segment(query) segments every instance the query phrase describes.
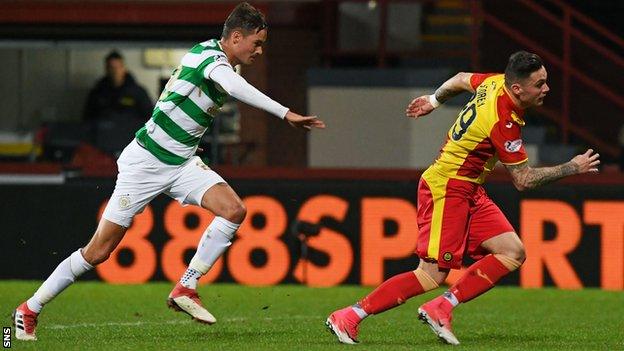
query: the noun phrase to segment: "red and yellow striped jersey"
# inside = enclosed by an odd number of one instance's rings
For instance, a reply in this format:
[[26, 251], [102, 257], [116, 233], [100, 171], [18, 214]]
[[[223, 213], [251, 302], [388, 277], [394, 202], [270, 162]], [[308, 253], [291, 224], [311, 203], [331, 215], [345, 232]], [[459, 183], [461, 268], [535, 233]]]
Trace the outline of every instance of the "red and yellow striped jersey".
[[527, 161], [527, 155], [521, 137], [521, 128], [525, 123], [522, 118], [524, 111], [514, 104], [504, 86], [504, 74], [473, 74], [470, 82], [476, 93], [461, 111], [456, 121], [447, 134], [447, 139], [438, 157], [428, 170], [435, 170], [438, 174], [449, 178], [460, 179], [482, 184], [498, 160], [507, 165], [521, 163]]

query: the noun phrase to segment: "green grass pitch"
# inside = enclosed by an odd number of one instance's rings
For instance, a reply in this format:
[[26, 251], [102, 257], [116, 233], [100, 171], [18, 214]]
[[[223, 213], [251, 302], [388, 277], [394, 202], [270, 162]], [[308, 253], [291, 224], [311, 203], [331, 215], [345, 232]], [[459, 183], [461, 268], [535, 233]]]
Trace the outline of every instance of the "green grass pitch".
[[[141, 285], [110, 285], [93, 282], [78, 282], [46, 307], [39, 321], [38, 342], [21, 342], [13, 339], [12, 349], [19, 350], [318, 350], [567, 350], [624, 350], [624, 292], [614, 292], [591, 289], [568, 291], [553, 289], [529, 290], [507, 287], [498, 287], [477, 299], [459, 307], [454, 313], [454, 330], [462, 345], [454, 346], [441, 344], [430, 330], [416, 318], [416, 310], [421, 303], [443, 291], [442, 289], [411, 299], [404, 305], [377, 316], [370, 317], [360, 326], [360, 345], [342, 345], [325, 329], [324, 322], [330, 311], [356, 301], [372, 289], [364, 287], [346, 286], [327, 288], [312, 288], [290, 285], [267, 287], [249, 287], [227, 284], [218, 284], [200, 287], [199, 291], [205, 304], [218, 320], [217, 324], [209, 326], [193, 322], [185, 314], [173, 312], [166, 307], [165, 299], [173, 285], [166, 283], [153, 283]], [[37, 288], [39, 282], [0, 281], [0, 309], [3, 321], [0, 326], [10, 326], [10, 311]]]

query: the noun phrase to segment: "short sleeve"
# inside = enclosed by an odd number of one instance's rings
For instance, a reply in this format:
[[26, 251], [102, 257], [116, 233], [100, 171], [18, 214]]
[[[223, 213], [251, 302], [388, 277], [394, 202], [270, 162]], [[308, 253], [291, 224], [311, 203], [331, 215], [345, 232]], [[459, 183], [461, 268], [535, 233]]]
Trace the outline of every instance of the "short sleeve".
[[472, 88], [476, 90], [476, 89], [483, 81], [489, 77], [496, 75], [496, 73], [474, 73], [471, 75], [470, 82]]
[[520, 126], [511, 120], [501, 120], [494, 125], [490, 134], [490, 139], [492, 142], [498, 155], [499, 160], [504, 164], [509, 165], [525, 162], [528, 158], [521, 136]]
[[224, 65], [232, 69], [233, 69], [228, 60], [226, 54], [220, 55], [215, 55], [208, 58], [202, 63], [203, 68], [201, 68], [203, 71], [203, 76], [205, 79], [209, 79], [210, 74], [215, 67], [222, 65]]

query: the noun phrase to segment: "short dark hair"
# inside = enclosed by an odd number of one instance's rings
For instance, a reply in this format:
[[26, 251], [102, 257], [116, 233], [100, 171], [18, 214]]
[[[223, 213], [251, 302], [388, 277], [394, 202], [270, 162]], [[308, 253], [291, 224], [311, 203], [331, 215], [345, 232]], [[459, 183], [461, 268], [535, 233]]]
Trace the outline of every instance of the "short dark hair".
[[106, 62], [108, 63], [111, 60], [116, 59], [123, 60], [123, 56], [118, 52], [119, 51], [113, 50], [106, 56], [105, 61]]
[[509, 58], [509, 60], [505, 70], [505, 83], [509, 86], [512, 84], [529, 77], [532, 73], [540, 69], [543, 65], [543, 61], [538, 55], [524, 51], [519, 51], [512, 54]]
[[257, 33], [262, 30], [267, 28], [265, 17], [261, 12], [246, 2], [242, 2], [236, 6], [225, 21], [222, 33], [222, 38], [226, 38], [235, 30], [242, 30], [246, 36], [252, 32]]

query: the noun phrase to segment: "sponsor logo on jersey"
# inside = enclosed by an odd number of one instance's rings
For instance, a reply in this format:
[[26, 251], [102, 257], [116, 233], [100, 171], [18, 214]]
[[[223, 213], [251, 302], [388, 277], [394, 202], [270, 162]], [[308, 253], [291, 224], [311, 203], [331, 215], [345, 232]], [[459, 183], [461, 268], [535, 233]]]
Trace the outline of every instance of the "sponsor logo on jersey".
[[522, 139], [515, 139], [517, 140], [510, 141], [506, 141], [504, 144], [505, 150], [508, 152], [513, 153], [517, 152], [521, 149], [522, 143]]

